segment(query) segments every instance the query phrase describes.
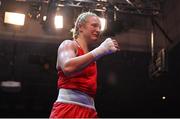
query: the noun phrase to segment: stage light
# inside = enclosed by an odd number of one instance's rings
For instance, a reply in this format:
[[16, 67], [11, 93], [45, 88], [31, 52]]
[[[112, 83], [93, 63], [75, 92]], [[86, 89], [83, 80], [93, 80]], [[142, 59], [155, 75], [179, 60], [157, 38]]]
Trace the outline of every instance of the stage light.
[[106, 27], [106, 19], [104, 18], [100, 18], [101, 26], [101, 31], [104, 31]]
[[3, 81], [0, 83], [0, 87], [3, 91], [10, 92], [17, 92], [21, 91], [22, 84], [20, 83], [22, 82], [10, 80], [6, 80], [8, 81]]
[[55, 28], [60, 29], [58, 28], [63, 28], [63, 16], [57, 15], [56, 15], [54, 19], [54, 22]]
[[47, 16], [43, 16], [43, 21], [46, 21], [47, 20]]
[[162, 99], [165, 100], [167, 98], [164, 96], [162, 96]]
[[4, 23], [10, 24], [23, 26], [25, 21], [25, 14], [10, 12], [5, 12]]

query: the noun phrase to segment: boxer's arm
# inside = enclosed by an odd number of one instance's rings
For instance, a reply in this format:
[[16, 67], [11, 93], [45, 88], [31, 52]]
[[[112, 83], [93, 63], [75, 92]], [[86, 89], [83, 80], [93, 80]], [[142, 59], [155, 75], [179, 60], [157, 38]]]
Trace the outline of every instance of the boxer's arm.
[[116, 40], [112, 40], [111, 38], [107, 38], [101, 45], [90, 52], [83, 55], [77, 57], [76, 55], [77, 47], [73, 41], [67, 40], [63, 42], [60, 46], [58, 50], [57, 65], [57, 69], [60, 66], [63, 71], [65, 75], [69, 75], [73, 74], [73, 73], [81, 70], [87, 66], [87, 65], [103, 56], [109, 54], [113, 53], [119, 50], [119, 48], [118, 44]]
[[67, 76], [72, 74], [83, 69], [84, 68], [93, 61], [95, 60], [93, 55], [90, 52], [88, 53], [77, 57], [76, 54], [77, 47], [73, 41], [67, 40], [63, 42], [58, 49], [57, 64], [57, 68], [60, 67], [63, 71], [66, 76], [67, 74]]

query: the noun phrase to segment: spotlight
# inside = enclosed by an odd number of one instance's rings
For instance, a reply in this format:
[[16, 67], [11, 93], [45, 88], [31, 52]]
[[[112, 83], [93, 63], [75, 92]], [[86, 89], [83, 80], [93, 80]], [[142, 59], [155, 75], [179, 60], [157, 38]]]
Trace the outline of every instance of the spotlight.
[[101, 31], [104, 31], [106, 28], [106, 19], [104, 18], [100, 18], [101, 26]]
[[57, 15], [56, 15], [54, 19], [54, 22], [55, 28], [60, 29], [58, 28], [63, 28], [63, 16]]
[[22, 86], [21, 82], [17, 81], [9, 80], [7, 81], [2, 81], [0, 84], [0, 88], [5, 91], [8, 92], [19, 92], [20, 91]]
[[43, 21], [45, 22], [47, 20], [47, 16], [43, 16]]
[[10, 12], [5, 12], [4, 23], [16, 25], [23, 26], [25, 21], [25, 14]]

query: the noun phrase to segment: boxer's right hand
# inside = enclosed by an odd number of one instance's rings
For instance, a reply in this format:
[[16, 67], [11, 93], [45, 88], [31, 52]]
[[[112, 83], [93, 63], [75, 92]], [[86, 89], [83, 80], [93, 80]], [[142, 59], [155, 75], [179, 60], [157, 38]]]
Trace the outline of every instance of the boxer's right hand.
[[112, 40], [111, 38], [107, 38], [102, 44], [101, 42], [101, 45], [93, 50], [91, 52], [95, 58], [96, 59], [98, 59], [103, 56], [109, 54], [113, 53], [119, 50], [119, 46], [116, 40]]

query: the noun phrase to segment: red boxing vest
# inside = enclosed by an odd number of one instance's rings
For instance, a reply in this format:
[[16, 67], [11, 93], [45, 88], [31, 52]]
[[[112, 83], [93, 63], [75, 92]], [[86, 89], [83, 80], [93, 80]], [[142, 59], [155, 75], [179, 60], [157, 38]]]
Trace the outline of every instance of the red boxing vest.
[[[65, 76], [61, 68], [60, 70], [59, 68], [58, 73], [58, 88], [62, 88], [69, 89], [77, 90], [85, 93], [89, 95], [94, 98], [96, 93], [97, 85], [97, 69], [96, 62], [94, 62], [90, 64], [85, 68], [78, 72], [73, 76]], [[78, 46], [78, 51], [77, 56], [80, 56], [84, 54], [84, 51], [79, 47]]]

